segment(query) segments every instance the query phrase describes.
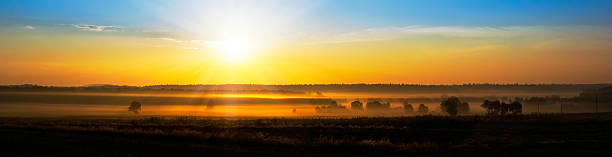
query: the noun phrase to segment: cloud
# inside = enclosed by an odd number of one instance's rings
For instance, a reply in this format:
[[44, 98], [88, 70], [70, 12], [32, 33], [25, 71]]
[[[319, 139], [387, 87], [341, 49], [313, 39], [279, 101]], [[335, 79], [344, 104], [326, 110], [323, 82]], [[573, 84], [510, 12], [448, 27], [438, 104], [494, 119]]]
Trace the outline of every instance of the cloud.
[[109, 26], [91, 25], [71, 25], [74, 27], [79, 29], [88, 31], [103, 32], [116, 31], [120, 29], [120, 27], [113, 26]]
[[204, 40], [193, 40], [183, 39], [179, 39], [168, 37], [161, 37], [159, 38], [153, 38], [151, 39], [161, 40], [173, 43], [172, 45], [174, 46], [181, 47], [184, 49], [189, 50], [199, 50], [203, 48], [205, 44], [206, 45], [207, 45], [211, 42]]
[[611, 35], [611, 31], [606, 31], [608, 28], [585, 26], [517, 26], [495, 27], [481, 27], [475, 26], [471, 27], [463, 26], [407, 26], [403, 27], [387, 27], [371, 28], [345, 33], [333, 34], [325, 37], [315, 38], [315, 43], [339, 43], [362, 42], [373, 41], [392, 40], [405, 38], [430, 36], [450, 38], [494, 38], [498, 39], [507, 38], [520, 38], [567, 37], [573, 37], [586, 36], [591, 37], [606, 36], [601, 34]]
[[483, 27], [464, 27], [442, 26], [437, 27], [415, 26], [407, 26], [405, 27], [390, 27], [370, 28], [351, 32], [332, 35], [333, 36], [326, 41], [329, 43], [336, 43], [359, 42], [372, 41], [391, 40], [399, 38], [422, 36], [435, 36], [458, 37], [479, 37], [502, 36], [510, 34], [514, 28]]
[[32, 30], [37, 29], [35, 27], [28, 25], [24, 26], [25, 29], [29, 29]]
[[176, 39], [174, 38], [162, 37], [164, 38], [154, 38], [157, 39], [173, 42], [180, 43], [182, 43], [186, 41]]

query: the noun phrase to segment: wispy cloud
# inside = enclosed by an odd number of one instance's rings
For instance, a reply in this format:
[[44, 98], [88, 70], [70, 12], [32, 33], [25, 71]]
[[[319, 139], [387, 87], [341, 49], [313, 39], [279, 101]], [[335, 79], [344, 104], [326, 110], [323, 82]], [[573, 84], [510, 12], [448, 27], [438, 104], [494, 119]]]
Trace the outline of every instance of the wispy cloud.
[[337, 43], [358, 42], [373, 41], [390, 40], [400, 38], [418, 36], [436, 36], [459, 37], [476, 37], [499, 36], [511, 33], [514, 28], [479, 27], [463, 27], [441, 26], [437, 27], [415, 26], [408, 26], [404, 27], [390, 27], [370, 28], [346, 33], [336, 34], [326, 40], [327, 43]]
[[32, 30], [37, 29], [35, 27], [28, 25], [24, 26], [25, 29], [29, 29]]
[[120, 29], [120, 27], [114, 26], [110, 26], [92, 25], [72, 25], [73, 27], [81, 30], [92, 31], [99, 32], [103, 32], [116, 31]]
[[608, 28], [582, 26], [582, 27], [577, 26], [573, 27], [556, 26], [552, 27], [548, 26], [518, 26], [496, 27], [477, 27], [449, 26], [408, 26], [404, 27], [389, 27], [371, 28], [345, 33], [336, 34], [319, 39], [316, 43], [338, 43], [361, 42], [373, 41], [390, 40], [405, 38], [415, 37], [432, 36], [454, 38], [498, 38], [525, 37], [542, 37], [546, 36], [551, 37], [572, 37], [589, 35], [587, 36], [601, 36], [601, 34], [610, 34], [610, 31], [603, 31]]
[[167, 41], [178, 43], [182, 43], [186, 41], [176, 39], [174, 38], [162, 37], [164, 38], [154, 38], [157, 39]]
[[209, 41], [201, 40], [184, 40], [168, 37], [163, 37], [159, 38], [153, 38], [156, 39], [172, 42], [178, 43], [191, 44], [201, 45], [206, 43]]
[[199, 50], [203, 48], [205, 44], [206, 45], [207, 45], [211, 42], [210, 41], [202, 40], [196, 40], [180, 39], [169, 37], [162, 37], [158, 38], [151, 38], [153, 39], [160, 40], [168, 42], [173, 43], [172, 45], [180, 47], [183, 47], [183, 49], [190, 50]]

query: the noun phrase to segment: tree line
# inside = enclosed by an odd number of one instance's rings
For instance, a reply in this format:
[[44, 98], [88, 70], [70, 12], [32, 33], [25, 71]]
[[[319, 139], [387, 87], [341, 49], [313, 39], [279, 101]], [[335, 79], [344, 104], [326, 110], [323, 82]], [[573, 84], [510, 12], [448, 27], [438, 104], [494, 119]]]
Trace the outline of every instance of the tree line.
[[[487, 110], [487, 115], [507, 115], [511, 114], [514, 115], [521, 114], [523, 106], [519, 101], [515, 101], [508, 103], [497, 100], [491, 101], [486, 99], [480, 106]], [[453, 96], [441, 102], [440, 107], [442, 112], [444, 112], [452, 116], [459, 114], [469, 113], [469, 103], [461, 101], [458, 97]]]

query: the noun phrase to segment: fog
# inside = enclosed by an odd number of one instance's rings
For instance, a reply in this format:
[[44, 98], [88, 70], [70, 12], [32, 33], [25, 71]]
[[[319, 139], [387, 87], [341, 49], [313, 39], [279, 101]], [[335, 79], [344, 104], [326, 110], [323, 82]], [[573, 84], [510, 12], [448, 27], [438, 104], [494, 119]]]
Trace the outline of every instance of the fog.
[[[403, 116], [426, 115], [443, 115], [440, 109], [440, 102], [450, 96], [456, 96], [469, 104], [470, 112], [465, 114], [484, 114], [485, 110], [480, 106], [484, 100], [509, 100], [515, 97], [527, 97], [556, 95], [561, 98], [566, 98], [578, 96], [580, 91], [556, 91], [542, 92], [513, 90], [507, 91], [481, 91], [474, 90], [457, 92], [447, 91], [438, 93], [430, 92], [421, 93], [411, 92], [389, 92], [385, 93], [375, 92], [319, 92], [315, 94], [307, 92], [273, 93], [210, 93], [188, 92], [72, 92], [62, 91], [58, 92], [48, 91], [0, 91], [0, 116], [10, 117], [14, 116], [23, 117], [58, 116], [200, 116], [223, 117], [301, 117], [324, 116]], [[523, 113], [561, 113], [594, 112], [595, 108], [594, 103], [578, 103], [562, 102], [539, 104], [524, 102]], [[382, 103], [389, 103], [388, 107], [375, 110], [358, 110], [352, 109], [350, 103], [354, 101], [360, 101], [364, 106], [368, 102], [378, 101]], [[423, 103], [430, 110], [426, 113], [406, 112], [403, 108], [403, 103], [409, 103], [415, 108]], [[142, 112], [137, 114], [128, 111], [128, 106], [135, 101], [142, 103]], [[598, 108], [601, 112], [610, 110], [609, 105], [603, 104]], [[325, 110], [316, 110], [322, 106]]]

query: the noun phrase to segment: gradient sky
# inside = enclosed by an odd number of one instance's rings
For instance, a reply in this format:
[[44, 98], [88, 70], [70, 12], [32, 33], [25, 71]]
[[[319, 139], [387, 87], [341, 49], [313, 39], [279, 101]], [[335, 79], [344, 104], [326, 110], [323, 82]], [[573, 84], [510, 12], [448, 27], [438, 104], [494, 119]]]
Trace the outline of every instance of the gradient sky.
[[215, 1], [107, 0], [101, 1], [63, 0], [2, 0], [0, 4], [0, 84], [22, 84], [26, 83], [64, 86], [96, 84], [148, 85], [155, 84], [224, 84], [228, 83], [285, 84], [328, 83], [400, 83], [423, 84], [501, 83], [612, 83], [612, 0], [545, 0], [539, 1], [503, 0], [393, 0], [377, 1], [355, 0]]

